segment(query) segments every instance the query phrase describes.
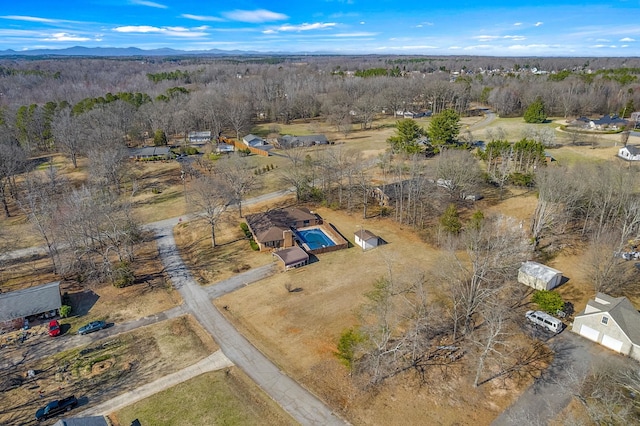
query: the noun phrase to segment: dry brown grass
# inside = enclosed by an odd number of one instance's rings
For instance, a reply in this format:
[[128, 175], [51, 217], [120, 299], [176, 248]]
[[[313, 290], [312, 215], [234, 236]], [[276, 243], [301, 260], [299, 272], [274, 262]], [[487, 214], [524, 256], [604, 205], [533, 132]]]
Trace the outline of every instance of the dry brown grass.
[[[85, 347], [75, 348], [34, 363], [20, 364], [15, 369], [2, 371], [3, 380], [10, 376], [23, 382], [20, 386], [3, 392], [3, 403], [0, 412], [0, 424], [32, 424], [35, 410], [50, 401], [71, 394], [87, 398], [89, 406], [103, 402], [125, 391], [130, 390], [193, 364], [216, 350], [217, 346], [193, 318], [185, 316], [167, 322], [146, 327], [131, 332], [101, 340]], [[35, 379], [26, 379], [26, 373], [30, 368], [37, 372]]]
[[[440, 256], [439, 251], [423, 242], [416, 233], [389, 220], [377, 218], [362, 220], [359, 216], [321, 208], [316, 210], [325, 220], [333, 224], [353, 243], [353, 233], [362, 226], [380, 236], [389, 243], [367, 252], [356, 247], [321, 255], [319, 261], [297, 270], [281, 273], [216, 300], [217, 307], [227, 306], [229, 310], [223, 310], [242, 332], [272, 360], [293, 377], [307, 386], [336, 408], [340, 409], [351, 422], [358, 424], [488, 424], [518, 393], [515, 384], [507, 396], [500, 392], [501, 386], [492, 383], [472, 391], [468, 376], [457, 374], [446, 375], [441, 372], [434, 372], [427, 386], [421, 387], [410, 378], [392, 381], [374, 393], [363, 393], [353, 384], [352, 379], [334, 355], [338, 338], [344, 330], [356, 324], [358, 307], [365, 301], [364, 293], [371, 290], [375, 280], [387, 274], [391, 268], [395, 280], [413, 279], [420, 271], [436, 270]], [[296, 293], [289, 293], [284, 286], [289, 283], [303, 290]]]

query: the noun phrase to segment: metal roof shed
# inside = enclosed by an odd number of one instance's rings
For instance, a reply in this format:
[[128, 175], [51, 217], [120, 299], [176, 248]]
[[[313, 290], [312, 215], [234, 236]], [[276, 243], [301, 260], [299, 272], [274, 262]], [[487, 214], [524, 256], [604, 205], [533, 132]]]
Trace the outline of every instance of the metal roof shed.
[[518, 282], [529, 286], [538, 290], [550, 290], [560, 285], [562, 278], [562, 272], [548, 266], [532, 261], [528, 261], [523, 263], [518, 273]]

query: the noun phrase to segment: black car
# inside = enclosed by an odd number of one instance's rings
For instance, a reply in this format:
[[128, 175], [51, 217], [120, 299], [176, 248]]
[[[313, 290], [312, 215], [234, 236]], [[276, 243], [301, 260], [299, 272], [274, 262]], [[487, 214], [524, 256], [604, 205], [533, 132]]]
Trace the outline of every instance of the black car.
[[106, 327], [106, 323], [103, 321], [94, 321], [85, 325], [78, 330], [78, 334], [82, 335], [94, 332], [102, 329]]
[[65, 411], [69, 411], [78, 405], [78, 400], [73, 395], [60, 400], [56, 400], [52, 401], [45, 406], [37, 410], [35, 417], [37, 421], [41, 421], [57, 415]]

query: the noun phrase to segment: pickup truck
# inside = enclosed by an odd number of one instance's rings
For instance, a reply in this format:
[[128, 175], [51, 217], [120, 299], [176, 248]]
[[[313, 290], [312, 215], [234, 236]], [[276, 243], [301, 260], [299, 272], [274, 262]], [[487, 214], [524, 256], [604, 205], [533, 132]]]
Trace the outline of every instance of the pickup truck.
[[44, 420], [59, 414], [65, 411], [69, 411], [78, 405], [78, 400], [73, 395], [60, 400], [55, 400], [50, 402], [44, 407], [38, 409], [35, 416], [37, 421]]

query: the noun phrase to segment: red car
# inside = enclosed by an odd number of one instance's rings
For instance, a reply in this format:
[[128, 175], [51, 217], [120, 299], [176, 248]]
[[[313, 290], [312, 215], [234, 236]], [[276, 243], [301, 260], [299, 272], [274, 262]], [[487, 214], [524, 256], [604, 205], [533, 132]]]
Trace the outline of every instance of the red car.
[[57, 336], [59, 335], [61, 331], [59, 322], [57, 320], [53, 320], [49, 322], [49, 335], [53, 337]]

